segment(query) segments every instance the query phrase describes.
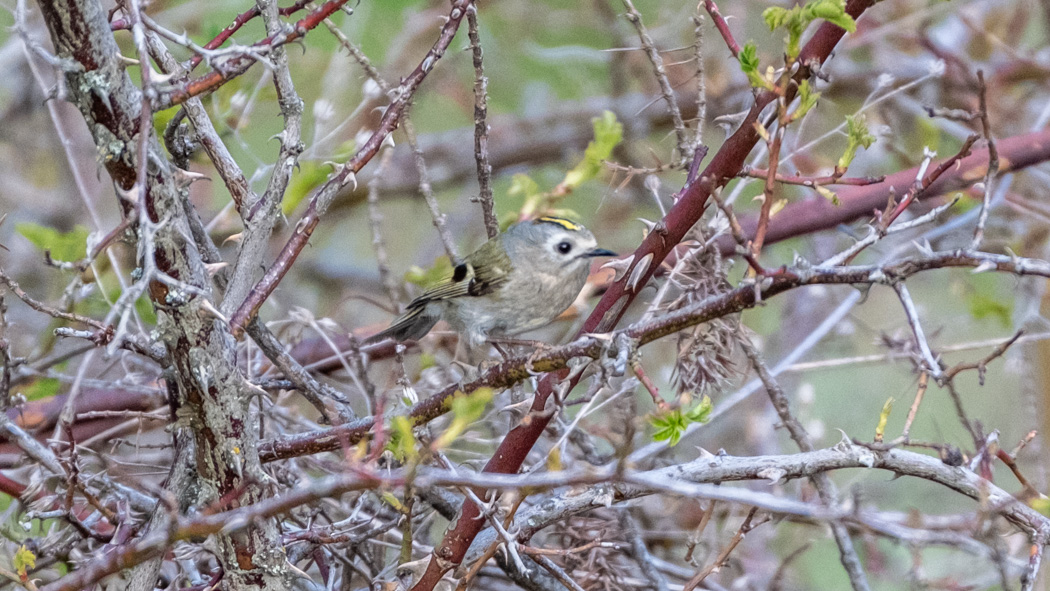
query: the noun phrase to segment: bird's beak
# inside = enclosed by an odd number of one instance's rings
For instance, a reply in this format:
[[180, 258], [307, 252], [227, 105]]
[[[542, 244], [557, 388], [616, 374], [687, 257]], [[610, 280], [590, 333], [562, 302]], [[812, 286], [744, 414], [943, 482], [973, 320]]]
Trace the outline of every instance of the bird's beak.
[[584, 255], [587, 257], [598, 257], [615, 256], [619, 256], [614, 252], [606, 249], [596, 248], [589, 251]]

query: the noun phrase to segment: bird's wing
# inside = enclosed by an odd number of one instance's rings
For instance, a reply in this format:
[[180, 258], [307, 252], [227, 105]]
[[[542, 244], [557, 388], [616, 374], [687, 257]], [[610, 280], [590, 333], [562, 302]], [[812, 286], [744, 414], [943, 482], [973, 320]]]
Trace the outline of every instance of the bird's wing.
[[[466, 296], [484, 296], [492, 293], [501, 285], [506, 282], [510, 271], [510, 261], [498, 241], [488, 241], [463, 262], [455, 267], [451, 278], [428, 290], [416, 299], [413, 304], [456, 298]], [[474, 261], [485, 261], [485, 265], [475, 266]]]
[[[398, 341], [415, 340], [423, 337], [436, 323], [440, 317], [437, 311], [428, 307], [429, 303], [468, 296], [476, 297], [489, 295], [506, 282], [511, 268], [510, 260], [497, 241], [489, 241], [483, 245], [463, 262], [455, 267], [452, 276], [445, 279], [416, 298], [407, 306], [405, 312], [393, 322], [389, 328], [369, 338], [367, 342], [374, 342], [390, 337]], [[472, 261], [487, 261], [477, 269]]]

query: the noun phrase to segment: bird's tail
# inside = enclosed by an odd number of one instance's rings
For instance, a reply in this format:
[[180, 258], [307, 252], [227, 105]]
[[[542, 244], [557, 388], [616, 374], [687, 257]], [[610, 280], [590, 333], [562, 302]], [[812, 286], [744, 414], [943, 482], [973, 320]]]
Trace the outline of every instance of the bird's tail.
[[378, 342], [390, 337], [399, 343], [408, 340], [417, 340], [423, 337], [430, 331], [440, 318], [437, 314], [429, 313], [426, 305], [414, 307], [410, 305], [409, 309], [392, 323], [390, 327], [368, 338], [365, 342], [370, 343]]

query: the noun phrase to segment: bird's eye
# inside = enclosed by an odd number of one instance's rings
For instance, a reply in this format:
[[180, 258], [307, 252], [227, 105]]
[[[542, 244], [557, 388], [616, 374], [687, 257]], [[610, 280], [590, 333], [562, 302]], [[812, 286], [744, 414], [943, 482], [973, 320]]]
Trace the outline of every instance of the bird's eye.
[[556, 247], [559, 253], [564, 254], [568, 254], [572, 249], [572, 245], [568, 241], [564, 241], [559, 243]]

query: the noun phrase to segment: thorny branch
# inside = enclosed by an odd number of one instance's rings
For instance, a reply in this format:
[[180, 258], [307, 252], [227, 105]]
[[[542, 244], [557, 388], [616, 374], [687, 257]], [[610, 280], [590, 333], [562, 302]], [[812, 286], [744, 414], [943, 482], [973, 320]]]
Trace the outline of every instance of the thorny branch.
[[[798, 82], [828, 75], [820, 70], [843, 33], [828, 23], [816, 30], [796, 64], [780, 72], [778, 91], [759, 94], [737, 129], [702, 172], [705, 107], [701, 6], [735, 57], [741, 50], [713, 1], [696, 7], [696, 46], [660, 51], [631, 2], [623, 0], [666, 102], [682, 162], [697, 150], [684, 188], [672, 196], [674, 206], [610, 278], [591, 282], [605, 296], [573, 342], [461, 371], [435, 364], [447, 342], [436, 339], [410, 346], [425, 353], [418, 383], [411, 380], [403, 348], [397, 347], [397, 392], [424, 399], [406, 410], [372, 383], [369, 376], [396, 348], [359, 348], [356, 334], [325, 336], [325, 345], [364, 397], [367, 413], [356, 419], [349, 398], [314, 376], [257, 317], [259, 309], [286, 274], [336, 195], [357, 184], [359, 170], [382, 151], [369, 194], [381, 280], [395, 304], [399, 296], [386, 256], [377, 209], [379, 177], [396, 159], [390, 133], [407, 125], [406, 110], [466, 16], [474, 69], [474, 156], [486, 233], [496, 235], [487, 92], [474, 3], [455, 0], [431, 49], [411, 74], [392, 87], [330, 18], [337, 10], [354, 11], [342, 0], [315, 6], [300, 0], [285, 8], [262, 0], [202, 47], [153, 20], [138, 0], [124, 2], [105, 19], [89, 0], [42, 4], [58, 57], [30, 40], [22, 13], [16, 18], [29, 52], [56, 69], [92, 129], [104, 165], [116, 184], [125, 217], [89, 249], [84, 261], [54, 265], [80, 274], [124, 235], [137, 238], [139, 267], [104, 321], [79, 312], [68, 289], [60, 307], [36, 302], [4, 273], [0, 280], [32, 308], [60, 320], [85, 324], [90, 330], [59, 327], [54, 333], [90, 341], [89, 346], [39, 359], [13, 356], [5, 311], [0, 301], [2, 362], [4, 466], [16, 467], [29, 455], [34, 465], [12, 478], [0, 474], [0, 491], [23, 496], [31, 519], [63, 519], [75, 541], [48, 539], [39, 557], [75, 567], [45, 589], [82, 589], [122, 570], [131, 591], [161, 585], [159, 565], [175, 563], [186, 588], [318, 588], [304, 568], [330, 588], [359, 579], [375, 585], [394, 576], [381, 548], [395, 549], [400, 585], [431, 590], [455, 566], [475, 558], [461, 587], [492, 575], [487, 559], [496, 556], [505, 576], [527, 589], [582, 588], [576, 558], [587, 554], [589, 568], [607, 570], [617, 585], [623, 554], [659, 589], [672, 579], [688, 588], [714, 578], [762, 513], [831, 530], [854, 589], [868, 588], [852, 536], [884, 536], [915, 549], [939, 543], [987, 560], [1004, 586], [1016, 575], [1027, 590], [1036, 586], [1050, 524], [1027, 504], [1039, 500], [1039, 483], [1014, 460], [1034, 431], [1011, 454], [998, 447], [999, 433], [966, 416], [953, 378], [972, 369], [983, 385], [987, 366], [1024, 340], [1019, 332], [979, 360], [946, 365], [905, 282], [919, 272], [956, 268], [1050, 278], [1050, 264], [1034, 258], [980, 252], [994, 193], [1010, 181], [1001, 174], [1047, 159], [1046, 132], [993, 140], [988, 105], [1002, 79], [977, 73], [979, 110], [958, 120], [980, 122], [987, 149], [970, 151], [978, 135], [967, 139], [956, 155], [938, 164], [931, 153], [918, 168], [882, 177], [805, 176], [779, 173], [785, 125], [770, 128], [768, 171], [742, 167], [759, 138], [754, 126], [774, 101], [782, 120]], [[722, 451], [654, 470], [628, 462], [636, 431], [634, 390], [641, 384], [664, 413], [663, 375], [643, 368], [637, 350], [679, 331], [754, 307], [781, 293], [816, 284], [895, 289], [916, 346], [900, 346], [913, 359], [919, 382], [901, 437], [888, 443], [844, 442], [819, 451], [789, 406], [787, 395], [750, 340], [741, 344], [800, 454], [735, 458]], [[317, 189], [274, 265], [255, 282], [300, 154], [302, 109], [285, 49], [323, 21], [380, 89], [361, 104], [388, 96], [366, 142]], [[256, 61], [265, 62], [277, 96], [284, 124], [265, 191], [256, 195], [198, 97], [243, 73]], [[889, 471], [939, 484], [977, 501], [973, 514], [912, 518], [842, 502], [827, 473], [844, 469]], [[623, 502], [650, 495], [705, 501], [690, 553], [726, 516], [749, 514], [727, 543], [685, 569], [647, 549], [651, 534], [625, 512]], [[906, 221], [898, 220], [919, 198], [967, 185], [983, 175], [983, 197], [969, 248], [918, 246], [919, 256], [851, 266], [855, 257], [880, 241], [943, 219], [956, 199]], [[709, 205], [715, 198], [731, 233], [704, 246], [735, 245], [752, 269], [745, 279], [670, 313], [661, 305], [667, 293], [687, 286], [680, 276], [695, 246], [678, 244]], [[188, 186], [202, 175], [185, 170], [199, 144], [222, 179], [246, 228], [232, 268], [226, 265], [189, 198]], [[778, 269], [759, 264], [761, 245], [866, 216], [880, 207], [866, 237], [814, 267], [801, 260]], [[909, 434], [931, 379], [948, 391], [976, 447], [966, 466], [945, 444], [912, 441]], [[435, 448], [420, 448], [443, 459], [442, 469], [402, 461], [397, 441], [428, 441], [440, 426], [463, 429], [497, 450], [481, 473], [471, 470], [479, 451], [455, 448], [457, 467]], [[597, 519], [602, 507], [615, 504], [626, 541], [576, 540], [552, 549], [543, 529], [575, 519]], [[73, 385], [45, 427], [59, 436], [46, 442], [25, 424], [37, 408], [11, 389], [39, 378]], [[458, 426], [460, 397], [484, 388], [513, 389], [497, 409], [517, 425], [504, 439], [491, 421]], [[696, 61], [698, 124], [691, 142], [681, 112], [690, 105], [675, 94], [664, 56], [685, 48]], [[757, 218], [741, 222], [717, 193], [740, 176], [765, 178], [764, 202]], [[169, 407], [83, 407], [85, 386], [150, 393], [167, 387]], [[843, 185], [841, 207], [830, 210], [824, 200], [797, 202], [772, 215], [778, 184]], [[669, 279], [640, 321], [615, 331], [622, 315], [655, 274], [669, 269]], [[599, 408], [628, 416], [606, 436], [616, 459], [596, 450], [597, 437], [583, 428]], [[155, 335], [130, 334], [134, 300], [148, 293], [161, 319]], [[820, 501], [786, 488], [760, 492], [728, 482], [811, 480]], [[519, 474], [527, 455], [555, 416], [561, 439]], [[175, 103], [183, 106], [165, 133], [166, 155], [153, 135], [153, 112]], [[268, 36], [252, 46], [221, 46], [260, 15]], [[426, 535], [435, 525], [421, 498], [454, 524], [432, 553]], [[172, 441], [152, 444], [129, 435], [147, 423], [167, 422]], [[991, 480], [996, 459], [1009, 468], [1024, 492], [1012, 496]], [[413, 146], [422, 191], [441, 226], [420, 148]], [[120, 57], [108, 31], [131, 31], [135, 59]], [[999, 538], [1027, 536], [1027, 562], [1010, 555]], [[564, 469], [562, 463], [578, 451], [596, 467], [588, 471]], [[296, 390], [313, 405], [306, 413], [285, 402], [283, 390]], [[102, 442], [135, 447], [136, 458], [99, 452]], [[73, 427], [110, 420], [123, 423], [81, 437]], [[190, 50], [190, 61], [178, 64], [164, 42]], [[118, 481], [110, 470], [140, 468], [152, 472]], [[75, 378], [53, 368], [82, 355]], [[902, 444], [938, 450], [940, 459], [902, 450]], [[592, 374], [586, 394], [568, 395], [581, 376]], [[140, 89], [123, 73], [128, 64], [140, 66]], [[538, 376], [532, 409], [520, 397]], [[104, 544], [98, 555], [82, 558], [83, 544]], [[213, 70], [198, 79], [188, 74], [204, 60]], [[858, 18], [869, 2], [853, 0], [848, 12]], [[306, 10], [307, 15], [291, 26], [279, 18]], [[572, 424], [559, 413], [583, 404]], [[453, 237], [441, 231], [447, 250], [454, 256]], [[97, 364], [102, 377], [84, 377]], [[336, 425], [316, 430], [323, 418]]]
[[[565, 345], [544, 349], [530, 355], [514, 357], [490, 367], [471, 380], [453, 384], [413, 406], [405, 415], [415, 424], [425, 423], [448, 412], [448, 401], [458, 393], [469, 393], [484, 387], [505, 388], [540, 373], [556, 372], [569, 367], [570, 360], [582, 357], [596, 359], [616, 353], [604, 344], [621, 337], [643, 346], [689, 327], [747, 309], [786, 291], [808, 285], [894, 285], [918, 273], [938, 269], [963, 268], [993, 270], [1021, 275], [1050, 276], [1050, 264], [1039, 260], [961, 251], [952, 251], [925, 257], [905, 259], [884, 265], [823, 268], [785, 268], [757, 282], [748, 282], [734, 289], [626, 328], [604, 337], [585, 336]], [[336, 427], [278, 438], [262, 443], [260, 456], [264, 462], [340, 449], [344, 445], [353, 445], [368, 437], [374, 425], [374, 417], [367, 417]]]

